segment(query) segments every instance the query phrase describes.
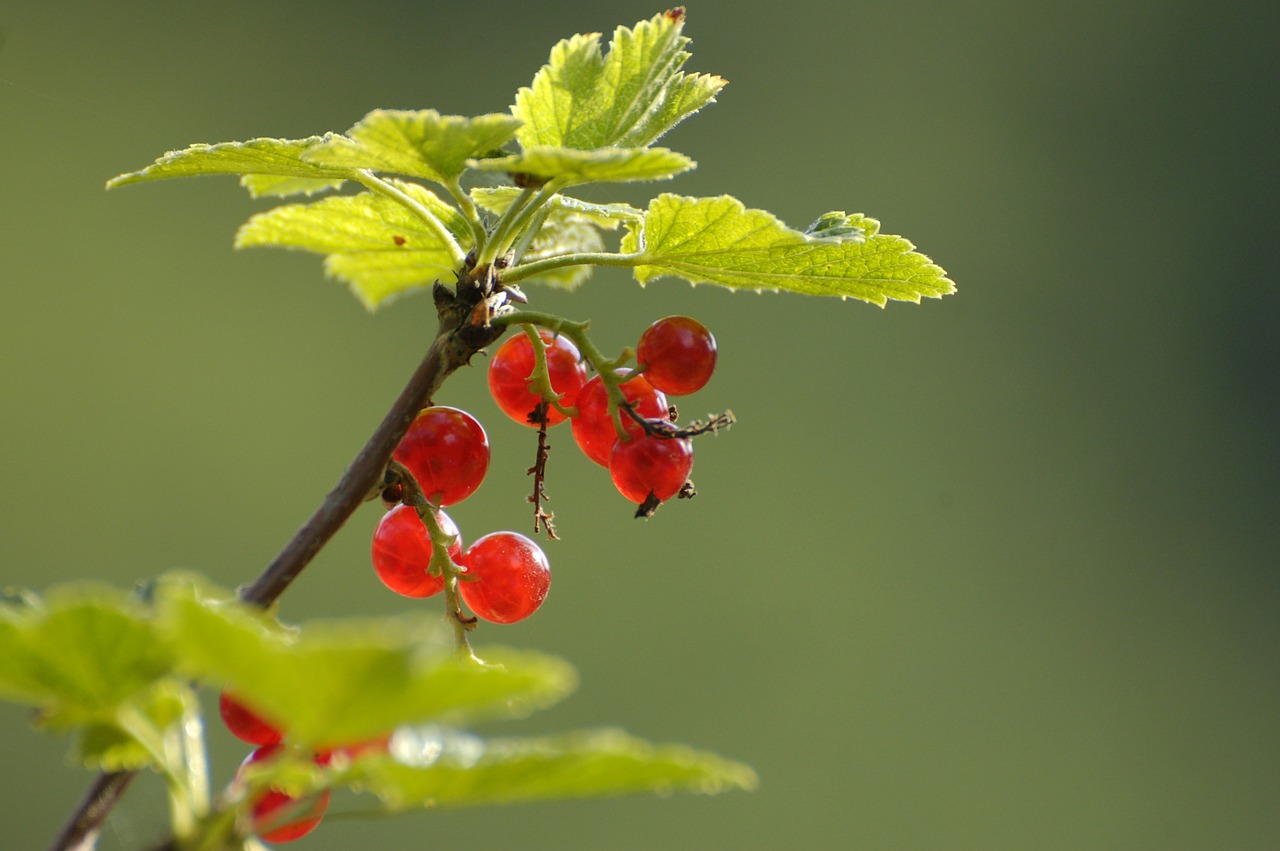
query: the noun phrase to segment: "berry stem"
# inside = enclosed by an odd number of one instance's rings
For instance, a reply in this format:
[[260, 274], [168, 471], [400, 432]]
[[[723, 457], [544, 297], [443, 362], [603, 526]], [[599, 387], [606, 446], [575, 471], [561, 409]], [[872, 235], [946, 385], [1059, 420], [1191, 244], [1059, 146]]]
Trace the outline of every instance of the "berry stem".
[[[608, 395], [609, 402], [608, 409], [620, 439], [628, 439], [619, 417], [619, 408], [629, 408], [629, 403], [619, 387], [629, 376], [619, 377], [616, 371], [630, 361], [634, 354], [632, 348], [625, 348], [617, 358], [609, 359], [595, 346], [586, 334], [590, 322], [575, 322], [562, 317], [536, 311], [520, 310], [494, 317], [492, 321], [495, 325], [522, 324], [532, 340], [538, 335], [527, 326], [540, 326], [570, 339], [578, 348], [581, 354], [600, 376]], [[539, 353], [540, 338], [534, 346], [535, 356]], [[543, 353], [542, 367], [545, 374], [545, 353]]]
[[534, 369], [528, 380], [530, 391], [541, 396], [543, 400], [568, 418], [578, 415], [576, 408], [563, 406], [559, 400], [562, 394], [556, 392], [551, 383], [546, 354], [546, 347], [535, 325], [525, 322], [520, 326], [531, 342], [535, 363]]
[[428, 530], [432, 543], [432, 553], [427, 572], [440, 575], [444, 581], [444, 592], [446, 603], [446, 617], [454, 629], [457, 650], [460, 656], [475, 658], [466, 633], [475, 626], [476, 619], [463, 614], [458, 587], [459, 577], [466, 572], [452, 560], [447, 550], [457, 542], [457, 536], [446, 533], [441, 527], [436, 515], [439, 508], [428, 501], [411, 471], [399, 462], [393, 459], [388, 463], [387, 470], [404, 488], [403, 502], [414, 508]]

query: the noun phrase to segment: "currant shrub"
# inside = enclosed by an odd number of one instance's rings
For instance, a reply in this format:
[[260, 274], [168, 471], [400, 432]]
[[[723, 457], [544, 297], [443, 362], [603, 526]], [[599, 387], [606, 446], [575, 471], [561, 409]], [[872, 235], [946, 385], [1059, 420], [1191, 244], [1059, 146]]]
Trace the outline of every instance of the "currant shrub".
[[418, 414], [392, 456], [412, 472], [428, 501], [439, 506], [454, 504], [472, 494], [480, 485], [488, 468], [490, 457], [488, 438], [482, 426], [469, 414], [453, 407], [438, 406], [425, 409]]
[[277, 744], [282, 740], [282, 731], [253, 711], [237, 698], [225, 690], [220, 694], [219, 707], [221, 716], [228, 730], [237, 738], [247, 743], [262, 746]]
[[[296, 840], [310, 833], [322, 820], [330, 801], [330, 792], [326, 789], [316, 795], [303, 799], [295, 797], [277, 789], [272, 788], [256, 796], [250, 803], [252, 828], [262, 841], [272, 843], [282, 843]], [[241, 770], [253, 763], [270, 759], [279, 752], [282, 745], [270, 745], [259, 748], [250, 754], [241, 765]]]
[[[538, 426], [529, 420], [536, 406], [543, 401], [541, 395], [530, 390], [528, 380], [535, 368], [535, 356], [532, 343], [526, 334], [518, 333], [503, 343], [491, 359], [488, 370], [488, 384], [494, 400], [505, 413], [517, 422], [530, 427]], [[559, 401], [566, 407], [574, 405], [579, 392], [587, 381], [587, 371], [577, 347], [565, 337], [555, 335], [543, 328], [537, 331], [545, 346], [548, 375], [552, 389], [561, 395]], [[547, 426], [557, 425], [567, 418], [553, 406], [547, 410]]]
[[463, 556], [463, 564], [472, 580], [459, 583], [459, 592], [465, 603], [479, 618], [498, 623], [512, 623], [528, 617], [540, 606], [547, 595], [551, 579], [548, 560], [536, 543], [523, 535], [513, 532], [495, 532], [477, 539]]
[[[607, 390], [598, 374], [587, 382], [577, 396], [578, 415], [572, 419], [572, 430], [575, 441], [586, 456], [601, 466], [609, 467], [609, 454], [618, 437], [613, 419], [609, 416]], [[620, 386], [624, 396], [631, 403], [638, 414], [647, 419], [667, 419], [668, 405], [666, 396], [641, 375], [627, 381]], [[620, 413], [620, 420], [627, 435], [643, 434], [641, 426], [625, 413]], [[631, 370], [621, 369], [619, 375], [629, 374]]]
[[680, 491], [687, 480], [693, 464], [693, 444], [688, 438], [659, 438], [646, 435], [634, 436], [628, 441], [618, 441], [611, 450], [609, 468], [611, 477], [616, 487], [627, 499], [638, 504], [644, 503], [651, 494], [660, 502], [670, 498]]
[[710, 378], [714, 370], [717, 356], [716, 341], [708, 329], [696, 320], [686, 316], [669, 316], [652, 323], [641, 336], [637, 349], [637, 362], [644, 375], [653, 386], [673, 396], [688, 395], [702, 388]]
[[[379, 579], [391, 590], [406, 597], [423, 598], [439, 593], [444, 587], [443, 577], [429, 573], [428, 568], [432, 555], [432, 543], [429, 531], [413, 507], [401, 503], [383, 515], [375, 530], [372, 543], [372, 562]], [[456, 563], [460, 560], [463, 551], [461, 539], [457, 526], [445, 512], [439, 510], [435, 515], [443, 532], [457, 538], [447, 552]]]

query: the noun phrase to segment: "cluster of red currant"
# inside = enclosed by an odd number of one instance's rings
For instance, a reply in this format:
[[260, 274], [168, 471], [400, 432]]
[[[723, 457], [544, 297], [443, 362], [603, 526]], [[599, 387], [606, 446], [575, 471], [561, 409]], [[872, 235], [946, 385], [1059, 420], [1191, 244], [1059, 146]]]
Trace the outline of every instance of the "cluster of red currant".
[[[566, 337], [539, 330], [551, 392], [558, 395], [558, 406], [548, 408], [533, 380], [538, 354], [529, 335], [516, 335], [503, 344], [491, 359], [488, 377], [490, 390], [499, 407], [515, 421], [534, 427], [542, 426], [540, 411], [545, 411], [546, 426], [555, 426], [571, 416], [573, 439], [588, 458], [607, 468], [616, 487], [627, 499], [637, 504], [662, 503], [684, 489], [693, 465], [693, 443], [672, 426], [667, 396], [688, 395], [704, 387], [714, 370], [717, 352], [715, 338], [700, 322], [686, 316], [670, 316], [654, 322], [642, 333], [636, 352], [638, 370], [616, 369], [589, 379], [578, 347]], [[625, 405], [610, 405], [610, 384], [620, 390]]]
[[458, 592], [463, 602], [479, 617], [498, 623], [511, 623], [526, 618], [540, 606], [549, 591], [550, 573], [547, 557], [533, 540], [514, 532], [496, 532], [481, 537], [465, 550], [456, 524], [439, 508], [459, 502], [477, 490], [489, 466], [490, 450], [487, 436], [481, 425], [465, 411], [441, 406], [421, 410], [392, 456], [412, 474], [428, 504], [428, 522], [436, 528], [430, 530], [416, 508], [404, 503], [394, 506], [380, 521], [373, 536], [372, 561], [379, 578], [389, 589], [407, 597], [428, 597], [442, 592], [446, 585], [445, 565], [432, 564], [436, 540], [443, 543], [459, 577]]
[[[327, 811], [331, 793], [326, 789], [310, 797], [299, 798], [275, 788], [268, 788], [247, 803], [251, 828], [264, 842], [279, 843], [293, 841], [310, 833], [319, 823]], [[257, 746], [242, 763], [237, 778], [250, 765], [271, 760], [285, 748], [283, 732], [228, 692], [222, 691], [219, 706], [224, 723], [232, 734], [243, 741]], [[372, 749], [386, 749], [389, 736], [350, 746], [329, 749], [313, 755], [317, 765], [328, 766], [340, 752], [351, 756]]]

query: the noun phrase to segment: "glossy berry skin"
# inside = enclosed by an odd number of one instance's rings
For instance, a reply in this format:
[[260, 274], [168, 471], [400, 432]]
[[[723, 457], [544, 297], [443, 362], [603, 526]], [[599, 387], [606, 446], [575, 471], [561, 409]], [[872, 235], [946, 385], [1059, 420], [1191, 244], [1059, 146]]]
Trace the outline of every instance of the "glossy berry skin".
[[688, 479], [693, 463], [693, 449], [691, 440], [684, 438], [665, 439], [642, 435], [625, 442], [620, 441], [612, 448], [609, 467], [611, 478], [618, 489], [627, 499], [638, 504], [644, 503], [651, 492], [658, 501], [665, 501], [678, 493]]
[[708, 329], [696, 320], [685, 316], [668, 316], [655, 322], [642, 334], [637, 349], [637, 364], [653, 386], [673, 396], [689, 395], [705, 386], [714, 371], [717, 354], [716, 341]]
[[[597, 374], [584, 386], [577, 399], [578, 416], [572, 419], [572, 429], [575, 441], [586, 456], [601, 466], [608, 467], [610, 452], [618, 436], [613, 420], [608, 414], [608, 398], [605, 386]], [[665, 395], [654, 388], [642, 375], [621, 385], [624, 397], [633, 403], [635, 409], [643, 418], [667, 420], [668, 403]], [[643, 429], [630, 416], [620, 412], [622, 425], [628, 434], [635, 435], [643, 433]], [[622, 369], [619, 374], [628, 374], [630, 370]]]
[[[301, 800], [276, 789], [269, 789], [256, 797], [251, 804], [252, 827], [262, 841], [272, 843], [281, 843], [293, 841], [310, 833], [319, 823], [327, 810], [331, 795], [327, 789], [309, 799]], [[241, 769], [253, 763], [269, 759], [279, 751], [282, 745], [270, 745], [258, 749], [249, 755], [242, 764]], [[281, 823], [281, 818], [288, 818], [287, 822]]]
[[479, 618], [498, 623], [512, 623], [526, 618], [540, 606], [548, 593], [550, 582], [549, 564], [543, 551], [529, 538], [514, 532], [496, 532], [482, 537], [473, 543], [464, 556], [463, 564], [474, 580], [459, 582], [459, 592], [466, 604]]
[[277, 744], [282, 740], [282, 731], [243, 704], [239, 699], [224, 690], [220, 695], [219, 706], [221, 716], [228, 730], [237, 738], [248, 743], [261, 746]]
[[[406, 597], [423, 598], [439, 593], [444, 587], [444, 578], [427, 572], [432, 554], [432, 545], [429, 531], [413, 507], [402, 504], [385, 513], [374, 532], [371, 552], [374, 569], [381, 581], [391, 590]], [[455, 563], [459, 561], [463, 550], [457, 526], [447, 514], [440, 510], [436, 515], [442, 531], [459, 539], [447, 550]]]
[[[491, 359], [488, 371], [488, 384], [494, 400], [505, 413], [517, 422], [535, 428], [539, 426], [528, 419], [543, 398], [529, 390], [528, 379], [535, 367], [533, 344], [525, 333], [521, 332], [504, 342]], [[566, 407], [574, 405], [579, 392], [587, 380], [587, 372], [578, 349], [571, 341], [562, 336], [558, 337], [544, 329], [539, 329], [539, 334], [546, 348], [547, 368], [552, 389], [561, 395], [559, 402]], [[554, 407], [548, 407], [547, 424], [553, 426], [563, 422], [567, 417]]]
[[452, 505], [471, 495], [480, 486], [489, 465], [490, 451], [486, 432], [470, 414], [455, 408], [439, 406], [425, 409], [418, 414], [392, 456], [412, 472], [428, 501], [436, 505]]

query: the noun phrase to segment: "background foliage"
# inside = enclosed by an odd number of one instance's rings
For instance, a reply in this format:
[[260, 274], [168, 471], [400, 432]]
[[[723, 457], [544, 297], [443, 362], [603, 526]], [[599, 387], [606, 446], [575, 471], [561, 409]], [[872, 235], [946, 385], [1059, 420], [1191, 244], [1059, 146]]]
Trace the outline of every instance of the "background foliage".
[[[660, 281], [641, 291], [623, 270], [603, 270], [574, 295], [538, 292], [539, 307], [592, 320], [597, 340], [623, 345], [664, 312], [697, 314], [720, 338], [721, 370], [692, 405], [738, 413], [740, 426], [698, 450], [699, 499], [638, 524], [601, 474], [561, 437], [548, 484], [564, 541], [548, 548], [557, 585], [542, 614], [491, 639], [565, 656], [579, 668], [583, 687], [562, 708], [519, 724], [527, 733], [617, 723], [648, 739], [688, 741], [754, 764], [763, 782], [753, 795], [578, 803], [418, 815], [378, 826], [330, 818], [308, 847], [347, 848], [376, 830], [388, 846], [470, 842], [472, 847], [1260, 847], [1280, 839], [1277, 517], [1280, 500], [1280, 289], [1275, 286], [1276, 107], [1256, 87], [1274, 78], [1275, 8], [1263, 4], [1091, 3], [1041, 8], [1006, 2], [773, 4], [708, 0], [689, 8], [695, 67], [731, 81], [715, 106], [663, 139], [701, 164], [662, 189], [701, 196], [729, 192], [802, 228], [824, 209], [863, 209], [943, 263], [962, 291], [941, 303], [879, 309], [783, 296], [759, 297]], [[564, 34], [648, 18], [658, 6], [569, 0], [539, 20], [527, 4], [235, 3], [208, 10], [54, 2], [0, 4], [0, 160], [4, 173], [0, 234], [7, 299], [0, 316], [0, 580], [39, 587], [91, 574], [118, 583], [181, 565], [230, 586], [256, 575], [334, 481], [410, 371], [435, 323], [423, 296], [370, 317], [306, 255], [229, 250], [247, 202], [232, 178], [105, 194], [101, 182], [170, 146], [346, 128], [373, 106], [500, 112]], [[65, 744], [28, 732], [21, 710], [0, 706], [6, 846], [39, 847], [82, 793], [89, 777], [65, 766]], [[476, 373], [453, 378], [444, 401], [473, 409], [491, 431], [495, 463], [483, 489], [454, 515], [468, 536], [527, 524], [524, 472], [534, 449], [528, 431], [502, 420]], [[286, 617], [400, 611], [415, 604], [388, 598], [366, 564], [372, 509], [360, 514], [284, 600]], [[139, 782], [103, 844], [134, 848], [163, 826], [159, 787]], [[215, 730], [215, 767], [225, 778], [243, 750]]]

